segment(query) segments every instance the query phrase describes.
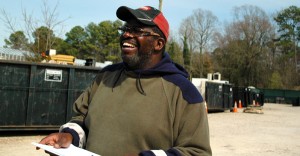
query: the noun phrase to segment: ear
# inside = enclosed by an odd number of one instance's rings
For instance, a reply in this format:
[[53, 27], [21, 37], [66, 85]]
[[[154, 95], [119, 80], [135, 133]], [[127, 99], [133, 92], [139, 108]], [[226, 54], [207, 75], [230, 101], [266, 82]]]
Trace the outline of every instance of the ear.
[[157, 51], [161, 51], [164, 46], [165, 46], [166, 42], [164, 38], [160, 37], [159, 39], [155, 39], [157, 40], [153, 43], [156, 44], [154, 46], [154, 50]]

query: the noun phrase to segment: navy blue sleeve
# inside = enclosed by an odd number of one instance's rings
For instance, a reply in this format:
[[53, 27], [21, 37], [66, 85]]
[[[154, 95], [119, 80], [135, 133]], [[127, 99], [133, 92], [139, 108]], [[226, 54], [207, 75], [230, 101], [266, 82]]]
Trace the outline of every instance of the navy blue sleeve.
[[183, 98], [190, 104], [200, 103], [203, 102], [203, 99], [201, 95], [195, 86], [187, 79], [181, 75], [179, 74], [171, 74], [173, 75], [169, 75], [163, 76], [164, 79], [170, 82], [171, 82], [176, 85], [182, 90]]

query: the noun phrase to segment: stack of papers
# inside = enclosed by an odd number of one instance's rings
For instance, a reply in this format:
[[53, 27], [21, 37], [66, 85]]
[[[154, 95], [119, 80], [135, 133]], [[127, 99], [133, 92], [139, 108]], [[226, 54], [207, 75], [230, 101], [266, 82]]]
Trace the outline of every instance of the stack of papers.
[[51, 153], [55, 154], [59, 156], [101, 156], [99, 155], [94, 153], [81, 148], [79, 148], [71, 144], [68, 148], [61, 148], [57, 149], [52, 146], [41, 144], [33, 142], [32, 143], [32, 144]]

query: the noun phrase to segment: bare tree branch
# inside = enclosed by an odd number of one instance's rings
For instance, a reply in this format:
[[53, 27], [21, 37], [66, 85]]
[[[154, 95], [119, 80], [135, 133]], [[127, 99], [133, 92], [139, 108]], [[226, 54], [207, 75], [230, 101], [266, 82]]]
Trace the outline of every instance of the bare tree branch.
[[[43, 4], [41, 12], [42, 12], [43, 18], [43, 22], [44, 24], [49, 30], [56, 31], [55, 29], [59, 26], [63, 24], [65, 21], [69, 19], [69, 17], [62, 20], [58, 20], [59, 14], [57, 10], [58, 10], [59, 3], [58, 1], [52, 9], [48, 6], [47, 0], [43, 0]], [[51, 47], [55, 42], [55, 40], [51, 40], [50, 37], [51, 37], [51, 33], [50, 31], [48, 32], [47, 47]], [[63, 26], [62, 25], [61, 30], [63, 30]], [[64, 31], [59, 32], [62, 34], [63, 32]]]
[[3, 16], [0, 16], [1, 22], [2, 20], [6, 28], [12, 32], [12, 33], [16, 32], [15, 25], [16, 20], [13, 18], [8, 14], [7, 13], [4, 9], [1, 9], [1, 15]]

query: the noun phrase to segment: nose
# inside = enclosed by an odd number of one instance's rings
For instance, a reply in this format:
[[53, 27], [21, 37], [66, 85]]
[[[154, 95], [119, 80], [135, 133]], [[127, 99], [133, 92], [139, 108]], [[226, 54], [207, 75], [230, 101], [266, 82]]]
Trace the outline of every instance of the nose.
[[127, 31], [126, 31], [121, 35], [126, 38], [127, 37], [133, 37], [133, 34]]

